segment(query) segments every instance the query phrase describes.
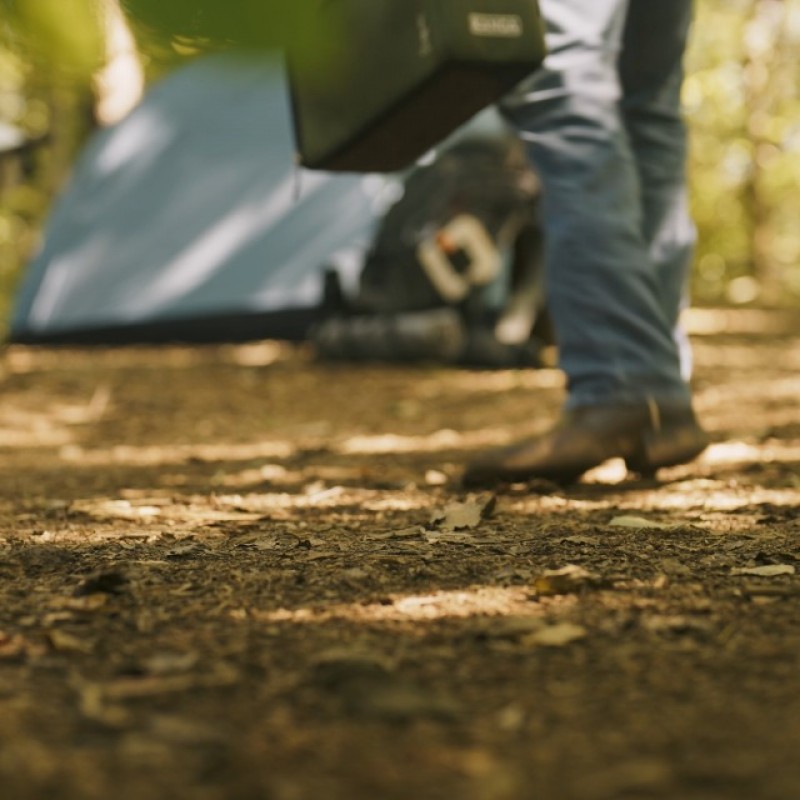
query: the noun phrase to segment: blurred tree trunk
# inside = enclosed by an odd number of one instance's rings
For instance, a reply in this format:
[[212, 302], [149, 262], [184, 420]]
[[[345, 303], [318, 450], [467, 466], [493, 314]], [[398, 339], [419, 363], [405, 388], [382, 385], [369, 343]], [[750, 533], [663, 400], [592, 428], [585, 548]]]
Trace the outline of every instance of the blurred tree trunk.
[[117, 122], [127, 115], [141, 100], [145, 86], [145, 75], [135, 38], [120, 5], [118, 0], [103, 0], [101, 9], [105, 59], [105, 63], [94, 76], [95, 106], [95, 119], [101, 125], [108, 125]]
[[41, 188], [49, 198], [58, 193], [70, 171], [76, 152], [94, 125], [93, 116], [94, 97], [90, 86], [83, 82], [53, 80], [52, 76], [34, 69], [28, 76], [26, 92], [30, 102], [41, 107], [47, 121], [44, 133], [47, 143], [42, 149], [35, 177]]
[[44, 189], [48, 195], [55, 196], [61, 188], [72, 167], [75, 157], [89, 134], [99, 125], [111, 124], [126, 115], [140, 99], [144, 89], [144, 74], [136, 43], [117, 0], [102, 0], [97, 21], [103, 52], [103, 62], [92, 74], [82, 71], [66, 71], [62, 73], [48, 68], [43, 64], [34, 65], [29, 71], [27, 94], [35, 103], [40, 103], [46, 108], [47, 124], [47, 145], [42, 156], [41, 175]]

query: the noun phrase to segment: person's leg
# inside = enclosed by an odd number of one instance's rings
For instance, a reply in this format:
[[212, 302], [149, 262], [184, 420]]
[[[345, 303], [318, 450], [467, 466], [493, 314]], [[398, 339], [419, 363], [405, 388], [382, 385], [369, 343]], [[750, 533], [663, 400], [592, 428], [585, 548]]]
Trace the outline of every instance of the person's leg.
[[[539, 477], [570, 480], [610, 457], [623, 456], [631, 468], [646, 472], [692, 459], [704, 448], [707, 439], [694, 420], [689, 388], [682, 376], [679, 349], [672, 334], [677, 312], [664, 293], [672, 284], [677, 256], [654, 260], [651, 253], [662, 246], [673, 205], [658, 198], [657, 182], [650, 183], [650, 164], [636, 161], [640, 151], [650, 156], [655, 132], [633, 119], [639, 113], [657, 127], [658, 114], [645, 115], [629, 80], [622, 95], [621, 49], [638, 17], [628, 19], [629, 0], [540, 0], [547, 27], [549, 54], [543, 69], [504, 105], [520, 131], [543, 186], [543, 213], [548, 265], [547, 298], [569, 391], [564, 421], [549, 434], [485, 456], [467, 467], [465, 483], [474, 484]], [[637, 64], [625, 66], [652, 75], [650, 54], [661, 52], [650, 37], [673, 36], [669, 31], [648, 27], [638, 33]], [[676, 171], [669, 188], [683, 184], [683, 158], [673, 158], [666, 169]], [[627, 126], [632, 123], [641, 140], [633, 143]], [[669, 0], [641, 0], [656, 5]]]
[[692, 18], [693, 0], [630, 0], [619, 67], [623, 91], [623, 115], [639, 177], [643, 214], [642, 231], [657, 276], [660, 299], [665, 316], [675, 332], [681, 351], [684, 378], [692, 371], [688, 341], [678, 325], [678, 319], [688, 285], [688, 271], [695, 243], [695, 230], [689, 211], [686, 180], [687, 134], [681, 111], [681, 90], [683, 79], [683, 58]]
[[543, 185], [543, 209], [548, 261], [547, 295], [560, 353], [560, 362], [569, 380], [569, 407], [637, 401], [650, 396], [688, 402], [690, 393], [681, 377], [678, 353], [660, 296], [660, 285], [645, 238], [639, 173], [620, 109], [622, 94], [618, 66], [628, 6], [627, 0], [542, 0], [541, 4], [548, 28], [549, 57], [531, 85], [511, 99], [505, 109], [528, 145], [529, 154]]

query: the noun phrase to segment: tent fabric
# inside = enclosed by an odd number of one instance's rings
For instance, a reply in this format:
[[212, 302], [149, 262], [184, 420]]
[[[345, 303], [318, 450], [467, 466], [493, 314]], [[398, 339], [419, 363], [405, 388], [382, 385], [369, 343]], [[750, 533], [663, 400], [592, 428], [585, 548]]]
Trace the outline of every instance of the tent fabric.
[[11, 323], [11, 341], [158, 341], [166, 339], [223, 340], [270, 337], [301, 338], [321, 301], [323, 265], [333, 264], [347, 280], [355, 280], [366, 245], [385, 206], [383, 201], [395, 178], [314, 173], [296, 168], [290, 111], [283, 68], [279, 59], [246, 60], [218, 55], [192, 64], [154, 86], [142, 104], [119, 124], [96, 133], [78, 160], [69, 184], [51, 212], [41, 249], [29, 266]]
[[[71, 180], [53, 208], [40, 249], [27, 270], [11, 321], [11, 342], [101, 344], [241, 341], [265, 338], [302, 340], [323, 315], [325, 271], [334, 269], [344, 290], [356, 292], [365, 255], [383, 216], [403, 192], [403, 177], [313, 172], [296, 167], [292, 118], [284, 69], [280, 58], [257, 59], [218, 55], [197, 60], [155, 85], [136, 109], [121, 122], [94, 135], [76, 163]], [[497, 112], [487, 111], [451, 139], [457, 142], [467, 130], [481, 136], [509, 135]]]

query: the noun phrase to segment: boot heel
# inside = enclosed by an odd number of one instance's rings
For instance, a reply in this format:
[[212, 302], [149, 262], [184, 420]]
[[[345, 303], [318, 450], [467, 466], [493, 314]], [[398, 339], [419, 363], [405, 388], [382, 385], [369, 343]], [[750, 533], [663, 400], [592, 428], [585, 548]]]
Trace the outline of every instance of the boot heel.
[[628, 469], [645, 477], [653, 477], [659, 469], [689, 462], [702, 453], [709, 444], [709, 436], [697, 425], [687, 425], [678, 427], [647, 432], [643, 435], [635, 453], [625, 460]]

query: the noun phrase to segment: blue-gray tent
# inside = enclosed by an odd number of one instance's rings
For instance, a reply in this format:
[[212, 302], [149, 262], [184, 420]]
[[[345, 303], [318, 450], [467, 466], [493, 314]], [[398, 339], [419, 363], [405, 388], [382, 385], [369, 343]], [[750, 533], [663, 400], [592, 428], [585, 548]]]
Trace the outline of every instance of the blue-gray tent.
[[[402, 195], [407, 176], [350, 175], [313, 172], [297, 168], [286, 77], [280, 60], [214, 56], [195, 61], [155, 85], [136, 109], [121, 123], [95, 133], [76, 163], [69, 185], [54, 205], [38, 252], [26, 272], [12, 318], [10, 340], [21, 343], [137, 343], [175, 341], [215, 342], [270, 338], [302, 340], [325, 313], [325, 276], [335, 274], [343, 291], [356, 293], [366, 253], [388, 212]], [[509, 136], [498, 115], [490, 110], [467, 127], [485, 138]]]
[[125, 120], [94, 135], [75, 166], [71, 180], [52, 211], [40, 249], [27, 270], [12, 319], [11, 340], [19, 342], [100, 342], [184, 340], [211, 341], [269, 337], [301, 338], [320, 306], [324, 266], [338, 268], [346, 282], [358, 273], [359, 262], [394, 180], [379, 177], [314, 173], [296, 168], [290, 111], [283, 70], [278, 60], [248, 60], [221, 56], [200, 60], [161, 81]]

